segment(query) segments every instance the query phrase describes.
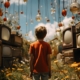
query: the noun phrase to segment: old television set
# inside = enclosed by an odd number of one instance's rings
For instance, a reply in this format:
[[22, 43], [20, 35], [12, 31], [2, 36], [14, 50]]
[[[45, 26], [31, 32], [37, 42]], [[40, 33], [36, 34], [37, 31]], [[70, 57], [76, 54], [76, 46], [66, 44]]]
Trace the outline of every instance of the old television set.
[[12, 57], [22, 57], [22, 51], [21, 47], [12, 47], [12, 52], [13, 50]]
[[74, 61], [76, 62], [80, 62], [80, 48], [75, 48], [74, 51]]
[[12, 57], [12, 46], [8, 45], [2, 45], [2, 57]]
[[76, 39], [75, 30], [75, 26], [70, 26], [72, 27], [69, 27], [63, 30], [63, 49], [75, 48], [76, 46], [76, 41], [75, 37]]
[[80, 33], [76, 33], [76, 47], [79, 48], [80, 48]]
[[13, 58], [11, 57], [3, 57], [2, 60], [2, 68], [12, 68], [13, 60]]
[[13, 34], [11, 34], [11, 44], [12, 46], [16, 46], [21, 47], [22, 45], [23, 40], [22, 39], [20, 36]]
[[3, 44], [4, 43], [9, 44], [10, 42], [11, 29], [7, 26], [3, 24], [0, 24], [0, 41], [1, 39]]

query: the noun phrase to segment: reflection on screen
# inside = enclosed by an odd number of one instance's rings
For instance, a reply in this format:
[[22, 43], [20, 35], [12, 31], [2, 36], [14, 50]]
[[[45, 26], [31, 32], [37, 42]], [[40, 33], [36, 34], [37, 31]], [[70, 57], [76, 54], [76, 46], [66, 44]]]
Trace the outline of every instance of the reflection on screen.
[[1, 35], [3, 40], [7, 40], [8, 41], [10, 37], [10, 33], [8, 29], [6, 28], [2, 28], [2, 35]]

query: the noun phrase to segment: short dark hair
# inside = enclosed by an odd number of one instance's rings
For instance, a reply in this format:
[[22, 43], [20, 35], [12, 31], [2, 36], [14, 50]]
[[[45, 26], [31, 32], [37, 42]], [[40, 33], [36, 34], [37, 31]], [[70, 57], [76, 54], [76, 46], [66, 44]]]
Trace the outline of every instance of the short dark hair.
[[46, 37], [47, 32], [46, 27], [42, 26], [38, 27], [35, 29], [35, 34], [38, 40], [39, 39], [44, 39], [45, 35]]

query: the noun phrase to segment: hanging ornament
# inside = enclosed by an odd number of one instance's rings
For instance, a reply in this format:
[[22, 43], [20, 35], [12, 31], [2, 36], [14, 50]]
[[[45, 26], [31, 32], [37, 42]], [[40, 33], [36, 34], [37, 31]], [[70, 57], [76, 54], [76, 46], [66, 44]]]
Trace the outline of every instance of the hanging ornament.
[[78, 13], [80, 9], [79, 5], [76, 1], [74, 2], [70, 5], [70, 10], [73, 14], [77, 14]]
[[5, 17], [2, 19], [5, 21], [7, 21], [7, 18]]
[[63, 9], [62, 11], [62, 15], [65, 17], [67, 13], [66, 9]]
[[17, 27], [18, 31], [21, 27], [19, 24]]
[[75, 19], [75, 16], [72, 16], [72, 19]]
[[7, 0], [4, 4], [4, 5], [7, 9], [10, 5], [10, 2], [8, 1]]
[[0, 16], [3, 16], [3, 13], [1, 7], [0, 10]]
[[61, 27], [64, 25], [60, 22], [59, 24], [58, 22], [58, 26]]
[[51, 8], [51, 14], [55, 13], [55, 9], [53, 8]]
[[48, 20], [47, 18], [47, 22], [50, 22], [49, 18]]
[[26, 24], [27, 25], [28, 25], [27, 21]]
[[78, 15], [80, 15], [80, 12], [78, 12]]
[[21, 11], [21, 14], [23, 14], [23, 11]]
[[41, 21], [42, 17], [41, 19], [41, 16], [39, 12], [36, 17], [37, 22], [38, 21]]
[[24, 2], [28, 2], [28, 0], [23, 0]]
[[31, 18], [30, 23], [33, 24], [33, 20]]

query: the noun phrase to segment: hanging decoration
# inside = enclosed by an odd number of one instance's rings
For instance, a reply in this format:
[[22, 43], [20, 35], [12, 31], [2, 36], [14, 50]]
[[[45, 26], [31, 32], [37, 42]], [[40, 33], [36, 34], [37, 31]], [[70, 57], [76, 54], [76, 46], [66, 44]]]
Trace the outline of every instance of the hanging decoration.
[[79, 3], [78, 5], [77, 0], [75, 0], [70, 6], [70, 10], [73, 14], [77, 14], [79, 12], [80, 8]]
[[3, 12], [1, 8], [0, 9], [0, 16], [3, 16]]
[[25, 13], [23, 11], [23, 3], [21, 7], [22, 9], [21, 14]]
[[67, 12], [65, 8], [64, 7], [64, 0], [63, 1], [63, 5], [62, 16], [64, 16], [64, 18], [67, 14]]
[[32, 13], [32, 0], [31, 1], [31, 10], [30, 8], [31, 12], [31, 16], [30, 23], [33, 24]]
[[40, 11], [40, 0], [38, 0], [38, 13], [36, 17], [36, 21], [41, 21], [42, 19]]
[[51, 14], [54, 14], [56, 10], [55, 9], [54, 4], [53, 6], [53, 1], [51, 1]]
[[7, 21], [7, 18], [5, 17], [4, 16], [3, 21]]
[[37, 13], [36, 19], [37, 21], [41, 21], [41, 19], [42, 19], [40, 14], [40, 10], [38, 10], [38, 15]]
[[28, 2], [28, 0], [23, 0], [24, 2]]
[[47, 14], [47, 16], [46, 21], [49, 22], [50, 22], [49, 15], [49, 14], [50, 13], [46, 12], [47, 11], [49, 10], [49, 6], [47, 5], [47, 7], [46, 4], [48, 4], [48, 1], [49, 0], [46, 0], [46, 2], [45, 6], [46, 8], [45, 9], [46, 11], [45, 11]]
[[60, 21], [58, 24], [59, 27], [62, 27], [63, 25]]
[[18, 31], [21, 27], [19, 24], [17, 27]]
[[75, 19], [75, 16], [72, 16], [72, 19]]
[[4, 4], [5, 8], [7, 8], [11, 5], [10, 4], [9, 0], [7, 0]]
[[67, 13], [66, 9], [64, 9], [62, 10], [62, 14], [64, 17], [68, 14]]
[[58, 4], [59, 5], [58, 8], [58, 16], [59, 14], [58, 19], [58, 26], [60, 27], [64, 26], [63, 25], [61, 21], [61, 17], [60, 6], [60, 0]]

